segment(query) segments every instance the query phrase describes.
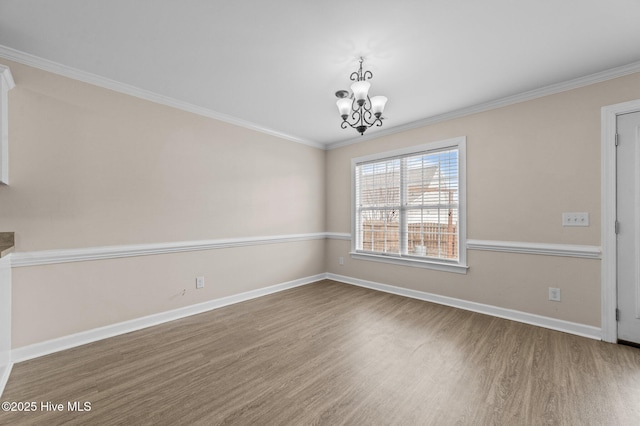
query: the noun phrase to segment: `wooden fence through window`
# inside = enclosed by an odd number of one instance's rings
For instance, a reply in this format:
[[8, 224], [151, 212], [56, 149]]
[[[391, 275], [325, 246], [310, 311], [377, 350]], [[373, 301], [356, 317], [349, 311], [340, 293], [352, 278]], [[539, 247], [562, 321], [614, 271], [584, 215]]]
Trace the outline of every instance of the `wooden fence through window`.
[[[408, 228], [408, 254], [413, 255], [454, 259], [458, 259], [457, 234], [457, 226], [453, 224], [425, 223], [409, 223]], [[363, 250], [368, 251], [394, 253], [399, 253], [400, 249], [398, 235], [399, 223], [386, 223], [382, 221], [365, 221], [362, 226], [363, 230]], [[425, 246], [422, 250], [420, 246]]]

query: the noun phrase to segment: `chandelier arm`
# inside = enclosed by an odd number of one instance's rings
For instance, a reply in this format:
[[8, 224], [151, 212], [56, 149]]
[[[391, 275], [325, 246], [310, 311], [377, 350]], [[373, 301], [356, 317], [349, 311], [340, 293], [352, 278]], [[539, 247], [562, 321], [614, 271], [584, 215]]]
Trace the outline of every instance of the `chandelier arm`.
[[368, 70], [363, 73], [361, 68], [359, 71], [356, 71], [352, 72], [350, 76], [350, 80], [355, 81], [364, 81], [368, 79], [372, 79], [374, 77], [373, 76], [372, 72]]
[[346, 130], [347, 126], [355, 129], [356, 128], [360, 126], [359, 122], [357, 121], [353, 124], [350, 122], [346, 120], [344, 120], [341, 124], [341, 128]]
[[379, 119], [373, 119], [373, 114], [369, 108], [362, 107], [358, 107], [353, 109], [352, 108], [351, 119], [355, 124], [352, 125], [347, 119], [342, 122], [346, 122], [354, 128], [358, 125], [367, 125], [367, 127], [370, 127], [376, 123]]
[[376, 121], [369, 121], [373, 119], [373, 115], [371, 111], [371, 101], [368, 95], [367, 94], [367, 98], [366, 102], [360, 107], [359, 105], [360, 114], [362, 119], [360, 124], [366, 124], [370, 126]]
[[377, 126], [381, 126], [383, 122], [379, 119], [377, 119], [371, 123], [364, 119], [363, 115], [358, 111], [357, 111], [352, 114], [352, 118], [354, 119], [354, 124], [344, 119], [341, 124], [341, 128], [345, 129], [349, 127], [356, 129], [362, 136], [366, 130], [371, 127], [377, 123]]
[[355, 99], [353, 99], [351, 108], [352, 112], [356, 112], [360, 110], [361, 107], [358, 105]]
[[365, 123], [371, 125], [375, 120], [372, 122], [368, 121], [372, 119], [373, 114], [372, 114], [370, 109], [364, 108], [363, 109], [362, 116], [364, 120]]
[[[353, 128], [356, 128], [365, 125], [370, 128], [371, 123], [363, 115], [363, 111], [359, 108], [353, 111], [351, 115], [351, 120], [343, 120], [341, 126], [347, 125]], [[345, 128], [347, 127], [342, 127]]]
[[351, 117], [355, 123], [363, 121], [362, 120], [362, 112], [360, 108], [357, 109], [352, 112]]

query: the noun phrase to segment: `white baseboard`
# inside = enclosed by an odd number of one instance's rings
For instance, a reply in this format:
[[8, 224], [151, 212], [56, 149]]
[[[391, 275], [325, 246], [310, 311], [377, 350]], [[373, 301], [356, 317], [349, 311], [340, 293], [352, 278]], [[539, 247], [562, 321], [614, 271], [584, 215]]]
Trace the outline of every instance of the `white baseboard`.
[[[554, 330], [598, 340], [602, 339], [601, 328], [499, 307], [379, 283], [330, 273], [323, 273], [255, 290], [173, 310], [98, 328], [47, 341], [14, 349], [11, 354], [12, 363], [16, 363], [123, 334], [241, 302], [326, 279], [376, 290], [480, 313]], [[1, 378], [0, 385], [6, 382], [11, 368], [10, 365]]]
[[324, 273], [283, 283], [193, 305], [173, 310], [147, 316], [82, 332], [18, 348], [12, 350], [11, 358], [14, 363], [18, 363], [24, 361], [108, 338], [168, 322], [230, 305], [315, 282], [327, 278]]
[[602, 340], [602, 328], [557, 319], [510, 309], [503, 308], [425, 292], [418, 291], [340, 275], [328, 273], [326, 278], [336, 281], [380, 291], [430, 302], [480, 313], [523, 323], [594, 339]]
[[9, 364], [0, 367], [0, 398], [1, 398], [9, 378], [12, 369], [13, 363], [10, 362]]

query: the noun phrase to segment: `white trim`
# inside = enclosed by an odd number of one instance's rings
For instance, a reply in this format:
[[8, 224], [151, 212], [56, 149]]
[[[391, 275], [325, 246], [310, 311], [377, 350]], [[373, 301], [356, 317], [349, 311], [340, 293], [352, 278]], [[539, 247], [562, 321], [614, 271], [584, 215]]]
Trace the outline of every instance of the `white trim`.
[[602, 249], [601, 284], [601, 308], [603, 337], [604, 341], [613, 343], [617, 342], [617, 324], [616, 319], [617, 297], [617, 248], [615, 228], [615, 222], [617, 217], [616, 206], [616, 181], [617, 175], [615, 137], [617, 124], [617, 115], [633, 112], [640, 111], [640, 100], [635, 100], [618, 104], [603, 107], [601, 111], [601, 201], [602, 215], [601, 232]]
[[350, 252], [350, 257], [358, 260], [373, 261], [404, 266], [436, 270], [441, 271], [458, 273], [463, 274], [467, 274], [468, 267], [466, 264], [439, 262], [440, 261], [425, 260], [409, 257], [400, 257], [360, 252]]
[[5, 46], [0, 44], [0, 57], [70, 78], [164, 105], [225, 122], [298, 143], [321, 149], [334, 149], [359, 143], [454, 119], [511, 105], [602, 82], [635, 73], [640, 71], [640, 61], [559, 83], [463, 108], [429, 117], [402, 125], [378, 130], [367, 135], [332, 143], [322, 143], [293, 136], [215, 111], [142, 89], [68, 66], [24, 52]]
[[316, 282], [326, 278], [326, 274], [319, 274], [275, 285], [217, 299], [173, 310], [155, 314], [74, 334], [51, 340], [13, 349], [12, 354], [12, 362], [17, 363], [100, 340], [135, 331], [194, 315], [275, 293]]
[[[444, 140], [377, 153], [367, 155], [351, 159], [351, 257], [355, 259], [380, 262], [466, 274], [468, 268], [467, 264], [466, 241], [466, 136], [460, 136]], [[358, 164], [391, 158], [411, 155], [423, 152], [436, 152], [443, 149], [456, 149], [458, 153], [458, 185], [459, 191], [458, 196], [459, 200], [458, 213], [458, 244], [459, 250], [457, 263], [451, 262], [427, 259], [421, 259], [405, 255], [401, 256], [392, 256], [358, 251], [358, 233], [356, 229], [356, 168]]]
[[466, 144], [466, 136], [460, 136], [446, 139], [397, 149], [381, 152], [375, 152], [375, 153], [353, 158], [351, 159], [351, 163], [354, 168], [356, 164], [368, 162], [409, 155], [426, 151], [435, 151], [449, 148], [463, 144]]
[[[63, 249], [26, 252], [14, 252], [9, 257], [12, 267], [24, 267], [73, 262], [88, 261], [141, 256], [216, 249], [317, 240], [322, 239], [351, 240], [351, 234], [334, 232], [236, 238], [160, 243]], [[575, 257], [597, 259], [601, 257], [601, 247], [584, 245], [570, 245], [535, 243], [479, 240], [467, 240], [467, 249], [474, 250], [482, 250], [517, 253]], [[389, 263], [399, 264], [395, 259], [390, 259], [386, 256], [376, 256]], [[355, 258], [375, 256], [363, 253], [353, 253]], [[452, 265], [460, 272], [467, 269], [467, 265]], [[452, 264], [442, 263], [446, 270], [451, 268]], [[413, 261], [409, 263], [421, 263]], [[427, 267], [419, 265], [414, 265], [420, 267]], [[436, 265], [435, 269], [441, 269]]]
[[406, 131], [478, 113], [496, 109], [523, 102], [571, 90], [640, 72], [640, 61], [600, 72], [521, 93], [455, 110], [394, 127], [378, 130], [367, 135], [338, 142], [327, 144], [326, 149], [331, 150]]
[[345, 240], [350, 241], [351, 239], [351, 234], [349, 233], [328, 232], [327, 232], [326, 234], [326, 238], [328, 239], [332, 239]]
[[8, 256], [0, 258], [0, 397], [6, 385], [12, 367], [11, 352], [11, 309], [12, 303], [11, 290], [11, 253]]
[[138, 256], [227, 248], [268, 244], [273, 244], [325, 239], [327, 233], [311, 233], [307, 234], [299, 234], [222, 239], [148, 244], [114, 246], [96, 247], [25, 252], [13, 252], [11, 258], [12, 267], [23, 267], [72, 262], [108, 259]]
[[0, 396], [1, 398], [5, 388], [12, 370], [13, 364], [11, 361], [9, 364], [4, 366], [0, 366]]
[[[577, 245], [542, 243], [522, 242], [508, 241], [486, 240], [467, 239], [466, 245], [468, 250], [478, 250], [502, 252], [525, 254], [530, 254], [569, 257], [598, 259], [602, 259], [602, 250], [600, 246], [588, 245]], [[347, 233], [328, 232], [326, 235], [328, 239], [351, 240], [351, 234]]]
[[601, 335], [601, 329], [591, 326], [479, 303], [368, 281], [330, 273], [324, 273], [264, 288], [259, 289], [173, 310], [147, 316], [78, 333], [18, 348], [12, 350], [12, 362], [0, 378], [0, 385], [8, 379], [13, 364], [86, 344], [150, 327], [249, 300], [327, 279], [380, 291], [471, 311], [541, 327], [599, 340]]
[[13, 78], [9, 68], [6, 66], [0, 64], [0, 77], [3, 81], [3, 82], [6, 86], [7, 90], [9, 90], [15, 87], [15, 82]]
[[478, 250], [502, 252], [543, 255], [584, 258], [601, 259], [601, 250], [600, 246], [539, 243], [508, 241], [478, 240], [471, 239], [467, 241], [467, 249], [472, 250]]
[[271, 129], [225, 114], [206, 108], [120, 82], [95, 74], [68, 66], [5, 46], [0, 45], [0, 57], [80, 81], [152, 102], [211, 118], [273, 136], [320, 149], [326, 149], [324, 144], [300, 138]]
[[[635, 253], [634, 270], [635, 300], [635, 318], [640, 320], [640, 214], [636, 214], [634, 221], [634, 249]], [[640, 128], [636, 128], [634, 149], [635, 147], [634, 163], [634, 212], [640, 212]]]
[[326, 278], [328, 279], [375, 290], [448, 306], [480, 313], [545, 328], [564, 332], [597, 340], [601, 340], [601, 328], [557, 319], [510, 309], [503, 308], [430, 293], [398, 287], [340, 275], [328, 273]]
[[0, 65], [0, 184], [9, 184], [9, 164], [8, 117], [8, 91], [16, 86], [10, 70], [7, 66]]

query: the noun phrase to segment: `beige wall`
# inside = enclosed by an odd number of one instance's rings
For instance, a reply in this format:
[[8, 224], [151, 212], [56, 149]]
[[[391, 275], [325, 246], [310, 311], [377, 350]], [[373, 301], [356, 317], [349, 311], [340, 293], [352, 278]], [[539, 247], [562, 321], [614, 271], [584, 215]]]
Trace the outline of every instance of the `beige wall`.
[[[86, 84], [9, 61], [0, 61], [10, 67], [17, 85], [9, 94], [10, 186], [0, 186], [0, 231], [16, 231], [16, 252], [323, 232], [350, 232], [350, 161], [353, 157], [460, 136], [467, 136], [468, 239], [600, 245], [600, 107], [640, 98], [640, 74], [630, 76], [329, 151], [327, 152]], [[600, 325], [600, 260], [474, 251], [468, 253], [469, 272], [464, 275], [350, 259], [348, 240], [315, 240], [268, 245], [13, 268], [13, 348], [255, 289], [328, 272], [596, 326]], [[567, 211], [589, 211], [590, 228], [562, 228], [561, 213]], [[548, 302], [548, 286], [562, 288], [562, 303]], [[206, 276], [205, 290], [195, 290], [195, 276]], [[338, 256], [345, 257], [345, 266], [338, 265]]]
[[[350, 160], [355, 157], [460, 136], [467, 136], [467, 235], [468, 239], [569, 244], [600, 245], [600, 182], [600, 119], [601, 107], [640, 98], [640, 73], [605, 82], [369, 141], [329, 151], [327, 155], [327, 232], [350, 232]], [[600, 260], [557, 258], [547, 256], [468, 251], [469, 272], [463, 275], [349, 259], [349, 242], [336, 240], [329, 243], [327, 249], [327, 270], [334, 273], [463, 299], [600, 327]], [[561, 212], [589, 212], [591, 226], [584, 228], [561, 227]], [[548, 287], [561, 287], [563, 302], [548, 302]], [[338, 256], [345, 256], [345, 266], [338, 265]]]
[[97, 87], [3, 60], [12, 72], [17, 85], [9, 94], [10, 169], [11, 185], [0, 189], [0, 228], [16, 231], [16, 250], [25, 251], [111, 245], [286, 234], [324, 231], [324, 151]]
[[[13, 268], [13, 332], [12, 345], [16, 348], [100, 327], [192, 305], [199, 303], [319, 274], [324, 273], [323, 240], [288, 243], [115, 259]], [[195, 290], [195, 276], [205, 276], [205, 288]]]
[[[44, 250], [324, 232], [324, 181], [325, 151], [111, 91], [5, 60], [0, 62], [10, 67], [17, 86], [9, 92], [10, 186], [0, 186], [0, 231], [16, 231], [16, 253]], [[142, 316], [309, 276], [324, 272], [324, 244], [323, 240], [273, 245], [19, 268], [13, 270], [13, 348]], [[195, 291], [195, 276], [205, 275], [206, 289]], [[178, 296], [184, 287], [189, 290], [184, 297]]]

